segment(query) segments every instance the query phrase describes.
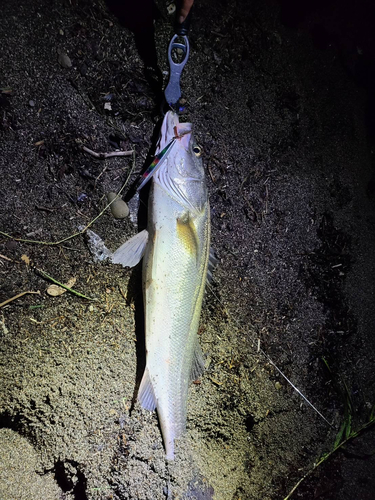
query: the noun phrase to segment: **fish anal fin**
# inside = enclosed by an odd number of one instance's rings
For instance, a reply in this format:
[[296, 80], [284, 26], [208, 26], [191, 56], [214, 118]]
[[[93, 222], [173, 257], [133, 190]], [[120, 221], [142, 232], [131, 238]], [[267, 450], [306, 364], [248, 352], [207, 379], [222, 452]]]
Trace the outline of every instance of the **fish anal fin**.
[[193, 360], [190, 377], [191, 382], [200, 378], [204, 371], [204, 366], [205, 364], [202, 349], [197, 339], [196, 343]]
[[139, 389], [138, 394], [138, 400], [143, 408], [150, 411], [154, 411], [157, 405], [154, 391], [151, 380], [149, 374], [148, 368], [146, 367]]
[[213, 280], [213, 272], [218, 264], [219, 263], [219, 259], [218, 259], [214, 250], [212, 247], [210, 247], [208, 264], [207, 273], [207, 281], [210, 285], [211, 284]]
[[119, 264], [125, 267], [133, 267], [139, 263], [143, 256], [145, 251], [148, 240], [148, 230], [143, 230], [128, 240], [116, 250], [113, 254], [111, 258], [112, 263]]

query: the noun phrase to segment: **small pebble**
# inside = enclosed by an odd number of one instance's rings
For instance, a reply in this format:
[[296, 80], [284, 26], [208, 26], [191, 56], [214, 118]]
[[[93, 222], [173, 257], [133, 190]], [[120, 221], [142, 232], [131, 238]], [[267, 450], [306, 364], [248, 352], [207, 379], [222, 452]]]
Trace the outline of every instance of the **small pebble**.
[[82, 202], [86, 200], [88, 198], [87, 194], [83, 193], [82, 193], [77, 197], [77, 201], [79, 202]]
[[[110, 208], [113, 216], [117, 219], [122, 219], [128, 216], [129, 214], [129, 209], [127, 205], [121, 198], [117, 198], [111, 205]], [[110, 191], [107, 195], [108, 204], [109, 203], [116, 198], [116, 193]]]
[[173, 3], [172, 3], [167, 6], [167, 11], [169, 15], [173, 14], [176, 10], [176, 5]]
[[278, 390], [280, 390], [282, 388], [282, 384], [281, 383], [277, 381], [275, 384], [275, 388]]
[[104, 53], [102, 51], [98, 50], [94, 55], [94, 56], [97, 61], [101, 61], [104, 57]]
[[59, 64], [64, 68], [68, 68], [72, 67], [72, 63], [70, 58], [69, 57], [66, 53], [60, 53], [58, 59]]
[[35, 105], [35, 103], [32, 99], [31, 101], [30, 99], [29, 104], [30, 107], [34, 107]]
[[7, 251], [14, 252], [17, 248], [17, 242], [13, 240], [7, 240], [5, 244], [5, 249], [6, 247]]
[[88, 66], [84, 63], [83, 63], [80, 68], [80, 72], [82, 76], [85, 76], [86, 75], [88, 70]]

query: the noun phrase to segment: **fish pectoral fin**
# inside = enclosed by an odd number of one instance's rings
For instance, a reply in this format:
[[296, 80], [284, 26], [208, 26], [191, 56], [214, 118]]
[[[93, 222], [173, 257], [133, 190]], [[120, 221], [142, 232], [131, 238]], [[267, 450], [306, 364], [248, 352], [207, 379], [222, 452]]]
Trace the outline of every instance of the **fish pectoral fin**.
[[186, 249], [195, 259], [198, 263], [199, 251], [199, 241], [196, 228], [194, 224], [194, 220], [191, 218], [189, 212], [186, 217], [177, 218], [176, 223], [177, 234], [179, 239]]
[[193, 361], [190, 376], [190, 381], [194, 381], [200, 378], [204, 371], [204, 366], [205, 366], [203, 354], [201, 347], [197, 339], [195, 348]]
[[125, 267], [133, 267], [138, 264], [143, 257], [148, 240], [148, 230], [144, 230], [131, 238], [118, 248], [112, 255], [111, 259], [112, 263], [119, 264]]
[[149, 374], [148, 368], [146, 367], [139, 389], [138, 394], [138, 400], [143, 408], [150, 411], [154, 411], [157, 405], [154, 391], [151, 380]]

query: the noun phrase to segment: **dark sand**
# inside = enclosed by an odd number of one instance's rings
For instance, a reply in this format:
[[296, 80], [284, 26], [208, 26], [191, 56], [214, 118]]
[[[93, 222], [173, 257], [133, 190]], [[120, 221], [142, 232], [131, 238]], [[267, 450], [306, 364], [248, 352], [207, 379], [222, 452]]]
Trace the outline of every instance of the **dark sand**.
[[[24, 291], [40, 291], [41, 295], [26, 295], [0, 309], [1, 384], [0, 389], [0, 499], [5, 500], [158, 499], [239, 500], [281, 499], [333, 444], [349, 398], [352, 406], [352, 425], [355, 430], [367, 421], [375, 401], [374, 340], [375, 313], [374, 115], [375, 62], [371, 17], [362, 5], [348, 9], [307, 4], [304, 10], [294, 8], [291, 2], [218, 2], [197, 0], [190, 37], [191, 55], [181, 82], [188, 112], [203, 150], [212, 207], [212, 243], [220, 259], [212, 289], [207, 292], [199, 333], [208, 368], [198, 384], [193, 384], [189, 398], [187, 433], [177, 444], [176, 462], [167, 466], [156, 415], [141, 410], [135, 400], [143, 359], [140, 271], [94, 263], [81, 235], [56, 246], [25, 243], [0, 235], [0, 302]], [[120, 189], [133, 166], [132, 158], [97, 160], [82, 152], [81, 145], [106, 153], [118, 147], [135, 150], [134, 182], [150, 151], [158, 108], [130, 31], [121, 27], [101, 2], [52, 0], [5, 1], [0, 8], [0, 88], [11, 87], [0, 94], [0, 230], [16, 238], [56, 242], [76, 232], [78, 226], [90, 222], [104, 207], [103, 194]], [[374, 499], [375, 483], [374, 430], [369, 430], [335, 455], [300, 486], [293, 498], [314, 499]], [[116, 221], [107, 210], [92, 227], [112, 250], [138, 230], [130, 220]], [[54, 298], [45, 294], [50, 282], [20, 258], [27, 254], [33, 265], [64, 283], [75, 276], [75, 289], [98, 300], [91, 302], [68, 293]], [[173, 30], [164, 3], [160, 3], [161, 16], [156, 22], [156, 41], [161, 70], [167, 71], [165, 52]], [[260, 346], [334, 426], [327, 425], [284, 380], [256, 347]], [[60, 53], [68, 54], [73, 66], [63, 68], [58, 61]], [[109, 101], [113, 110], [103, 109]]]

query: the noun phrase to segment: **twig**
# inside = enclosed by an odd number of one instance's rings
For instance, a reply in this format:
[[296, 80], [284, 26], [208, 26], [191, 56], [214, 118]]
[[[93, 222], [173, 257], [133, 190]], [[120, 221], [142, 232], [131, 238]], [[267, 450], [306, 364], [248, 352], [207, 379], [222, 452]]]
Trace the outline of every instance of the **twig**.
[[134, 150], [126, 151], [120, 151], [105, 153], [97, 153], [90, 149], [85, 146], [82, 147], [83, 150], [96, 158], [101, 159], [105, 159], [113, 157], [117, 157], [130, 156], [134, 153]]
[[127, 298], [120, 286], [119, 285], [119, 289], [121, 294], [125, 301], [127, 301]]
[[14, 262], [14, 260], [1, 254], [0, 253], [0, 258], [1, 258], [8, 261], [13, 262]]
[[208, 161], [208, 166], [207, 164], [209, 174], [213, 183], [215, 184], [216, 183], [215, 178], [212, 172], [211, 167], [209, 162]]
[[375, 424], [375, 418], [371, 418], [368, 422], [363, 425], [358, 431], [354, 432], [347, 438], [329, 452], [322, 457], [316, 464], [314, 464], [313, 468], [308, 471], [295, 485], [289, 493], [283, 500], [289, 500], [293, 494], [302, 482], [316, 470], [322, 463], [326, 461], [338, 450], [350, 441], [356, 437], [366, 429]]
[[108, 163], [106, 163], [103, 169], [100, 173], [96, 178], [95, 180], [94, 187], [96, 188], [97, 183], [100, 177], [104, 174], [108, 167]]
[[46, 207], [35, 205], [35, 207], [37, 210], [44, 211], [52, 213], [56, 210], [57, 210], [57, 208], [53, 208], [53, 209]]
[[222, 38], [225, 38], [229, 35], [225, 35], [219, 32], [212, 30], [211, 29], [211, 34], [216, 35], [214, 36], [218, 36]]
[[27, 294], [36, 294], [40, 295], [40, 291], [25, 291], [4, 301], [5, 302], [0, 303], [0, 308], [13, 301]]
[[124, 189], [127, 185], [130, 178], [135, 168], [135, 154], [133, 151], [133, 163], [127, 178], [118, 193], [116, 197], [109, 203], [105, 207], [90, 223], [81, 230], [71, 235], [56, 242], [48, 242], [36, 240], [32, 240], [19, 238], [16, 238], [9, 234], [2, 231], [0, 231], [0, 235], [4, 236], [15, 241], [19, 241], [24, 243], [28, 243], [44, 245], [49, 246], [56, 246], [77, 236], [84, 234], [88, 228], [90, 228], [103, 214], [119, 196]]
[[42, 270], [38, 268], [34, 268], [42, 275], [61, 287], [74, 294], [82, 298], [93, 301], [99, 300], [97, 299], [88, 297], [61, 283], [53, 278]]
[[0, 93], [5, 94], [11, 94], [12, 92], [12, 88], [10, 87], [4, 87], [0, 88]]

